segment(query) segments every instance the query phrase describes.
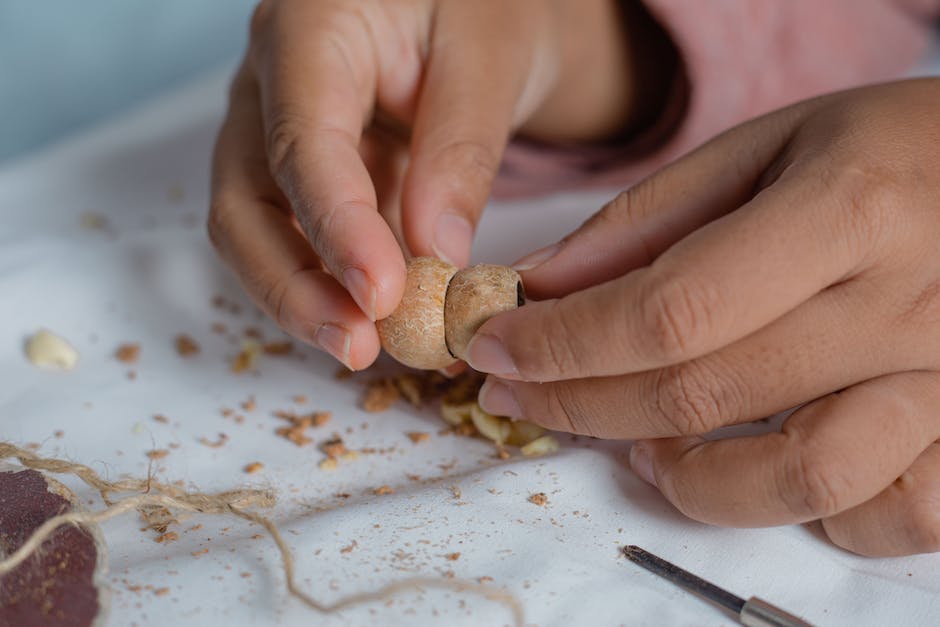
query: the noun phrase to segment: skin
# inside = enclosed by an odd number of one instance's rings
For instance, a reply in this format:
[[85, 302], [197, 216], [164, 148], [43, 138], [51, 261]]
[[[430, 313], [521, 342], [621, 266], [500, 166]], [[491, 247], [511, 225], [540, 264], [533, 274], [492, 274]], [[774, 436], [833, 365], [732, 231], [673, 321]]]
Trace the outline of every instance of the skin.
[[650, 65], [650, 59], [674, 61], [668, 40], [635, 3], [607, 0], [317, 0], [262, 1], [253, 17], [249, 49], [231, 87], [229, 110], [218, 137], [214, 156], [209, 236], [224, 260], [232, 267], [255, 302], [293, 336], [325, 350], [354, 370], [370, 365], [381, 349], [374, 322], [391, 314], [402, 298], [407, 254], [437, 256], [460, 267], [467, 263], [473, 234], [510, 134], [517, 132], [549, 141], [590, 141], [640, 130], [653, 119], [674, 72]]
[[[518, 262], [529, 294], [542, 301], [489, 319], [472, 339], [466, 361], [490, 375], [479, 399], [489, 412], [530, 420], [545, 427], [606, 438], [637, 439], [630, 454], [634, 471], [653, 484], [682, 512], [697, 520], [725, 526], [765, 526], [819, 520], [835, 544], [864, 555], [887, 556], [940, 551], [940, 212], [940, 117], [940, 79], [921, 79], [845, 92], [794, 105], [733, 129], [619, 196], [562, 242]], [[708, 441], [701, 436], [719, 427], [755, 420], [796, 406], [779, 433]]]

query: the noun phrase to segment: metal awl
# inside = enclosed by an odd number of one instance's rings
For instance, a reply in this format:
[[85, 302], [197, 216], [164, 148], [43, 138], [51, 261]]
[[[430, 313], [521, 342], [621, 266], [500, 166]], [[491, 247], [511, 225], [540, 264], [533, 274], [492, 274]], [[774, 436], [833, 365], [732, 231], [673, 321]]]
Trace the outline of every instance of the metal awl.
[[736, 615], [742, 625], [752, 627], [812, 627], [811, 624], [757, 597], [751, 597], [746, 600], [731, 593], [635, 545], [625, 546], [623, 552], [628, 559], [649, 571], [662, 577], [686, 590], [698, 595]]

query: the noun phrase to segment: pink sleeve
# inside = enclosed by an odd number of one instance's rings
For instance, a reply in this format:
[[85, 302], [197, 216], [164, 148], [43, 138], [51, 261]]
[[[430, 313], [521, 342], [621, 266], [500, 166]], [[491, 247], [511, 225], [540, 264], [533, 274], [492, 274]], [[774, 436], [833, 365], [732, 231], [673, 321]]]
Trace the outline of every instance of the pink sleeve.
[[923, 54], [929, 42], [931, 23], [940, 13], [940, 0], [644, 0], [646, 7], [671, 36], [684, 66], [684, 80], [677, 80], [669, 105], [656, 126], [622, 146], [597, 147], [545, 145], [519, 140], [509, 146], [493, 192], [499, 196], [530, 195], [579, 186], [626, 185], [645, 176], [718, 133], [742, 121], [793, 102], [825, 92], [898, 77]]

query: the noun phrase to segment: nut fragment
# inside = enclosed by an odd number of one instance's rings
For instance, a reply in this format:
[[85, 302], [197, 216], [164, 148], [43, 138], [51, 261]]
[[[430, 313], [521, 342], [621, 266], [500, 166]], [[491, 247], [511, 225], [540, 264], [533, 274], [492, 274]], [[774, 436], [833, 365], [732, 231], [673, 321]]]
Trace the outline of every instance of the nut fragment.
[[136, 363], [139, 359], [141, 348], [139, 344], [133, 343], [127, 343], [119, 345], [115, 352], [115, 358], [122, 363], [129, 364]]
[[38, 367], [46, 369], [71, 370], [76, 365], [78, 358], [78, 352], [63, 338], [45, 329], [41, 329], [27, 340], [25, 347], [25, 352], [30, 362]]
[[461, 403], [452, 403], [445, 401], [441, 403], [440, 412], [440, 416], [449, 424], [456, 426], [471, 420], [471, 411], [476, 404], [475, 400]]
[[527, 500], [531, 503], [540, 506], [545, 506], [548, 502], [547, 495], [543, 492], [539, 492], [530, 495]]
[[544, 433], [544, 428], [526, 421], [519, 420], [510, 422], [510, 433], [506, 441], [507, 444], [521, 447], [530, 443], [541, 437]]
[[184, 357], [192, 356], [198, 354], [201, 350], [199, 345], [191, 336], [184, 334], [178, 334], [174, 340], [175, 348], [179, 356]]
[[559, 444], [557, 440], [549, 434], [536, 439], [521, 447], [520, 452], [527, 457], [532, 457], [544, 455], [556, 452], [559, 448]]
[[383, 348], [394, 358], [404, 364], [415, 368], [432, 370], [445, 368], [456, 361], [448, 350], [445, 338], [445, 299], [450, 281], [457, 270], [454, 266], [434, 258], [418, 257], [409, 262], [403, 299], [396, 310], [388, 317], [379, 321], [377, 325]]
[[457, 272], [450, 281], [447, 291], [444, 314], [447, 346], [452, 355], [462, 358], [466, 355], [467, 346], [474, 335], [486, 320], [499, 313], [517, 308], [524, 303], [524, 292], [519, 274], [509, 267], [489, 264], [480, 264]]
[[504, 444], [510, 433], [510, 422], [508, 419], [494, 416], [484, 411], [475, 403], [471, 409], [471, 419], [473, 424], [482, 435], [487, 438], [498, 444]]

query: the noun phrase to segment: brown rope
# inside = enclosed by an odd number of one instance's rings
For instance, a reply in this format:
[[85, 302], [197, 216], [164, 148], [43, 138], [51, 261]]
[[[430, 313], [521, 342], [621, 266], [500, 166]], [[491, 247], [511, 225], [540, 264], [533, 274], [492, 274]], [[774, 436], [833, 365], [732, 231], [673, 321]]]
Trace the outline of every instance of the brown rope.
[[[503, 605], [511, 611], [516, 625], [524, 625], [524, 616], [521, 604], [513, 595], [475, 582], [417, 577], [389, 584], [375, 591], [353, 594], [330, 604], [321, 603], [298, 588], [295, 579], [293, 555], [278, 528], [271, 519], [244, 508], [273, 506], [276, 500], [273, 492], [260, 490], [236, 490], [214, 494], [192, 493], [151, 480], [128, 479], [112, 482], [102, 479], [98, 473], [87, 466], [58, 459], [45, 458], [6, 442], [0, 442], [0, 459], [15, 458], [25, 467], [54, 473], [74, 475], [99, 492], [108, 508], [97, 512], [73, 511], [48, 519], [13, 553], [0, 560], [0, 576], [10, 572], [40, 548], [43, 542], [62, 525], [96, 524], [130, 511], [144, 508], [161, 507], [207, 514], [233, 515], [262, 526], [271, 537], [279, 551], [289, 593], [310, 608], [321, 613], [331, 613], [370, 602], [385, 601], [402, 591], [434, 588], [479, 595]], [[136, 492], [141, 493], [112, 502], [108, 495], [116, 492]]]

